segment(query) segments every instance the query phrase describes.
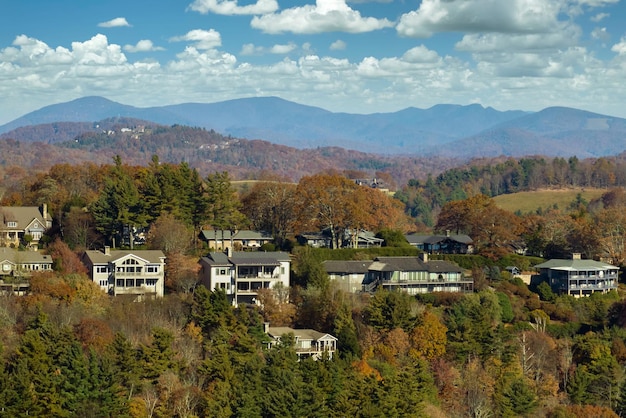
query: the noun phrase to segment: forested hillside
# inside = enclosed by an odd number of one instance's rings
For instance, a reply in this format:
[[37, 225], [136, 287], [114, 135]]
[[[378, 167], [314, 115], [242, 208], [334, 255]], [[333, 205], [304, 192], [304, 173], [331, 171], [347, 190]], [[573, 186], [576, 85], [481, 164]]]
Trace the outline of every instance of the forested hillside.
[[[55, 271], [32, 274], [28, 296], [0, 295], [0, 405], [8, 416], [94, 416], [120, 417], [263, 416], [452, 417], [479, 416], [611, 417], [626, 413], [626, 304], [621, 290], [579, 299], [554, 293], [546, 282], [528, 285], [504, 269], [512, 265], [528, 272], [545, 257], [567, 257], [579, 251], [587, 258], [605, 257], [618, 266], [625, 266], [626, 194], [622, 188], [610, 188], [595, 201], [574, 200], [569, 206], [519, 215], [499, 208], [488, 195], [464, 190], [468, 198], [454, 198], [443, 179], [456, 178], [452, 171], [429, 181], [438, 186], [442, 204], [432, 221], [436, 229], [471, 234], [477, 255], [432, 256], [456, 262], [474, 282], [474, 293], [437, 293], [412, 296], [402, 292], [346, 293], [330, 281], [320, 262], [326, 258], [365, 260], [381, 255], [416, 254], [404, 241], [403, 233], [424, 226], [423, 220], [405, 216], [411, 209], [387, 194], [335, 172], [304, 176], [296, 183], [270, 176], [236, 193], [227, 171], [202, 175], [186, 163], [169, 164], [154, 156], [147, 166], [127, 165], [119, 155], [110, 165], [62, 164], [37, 173], [6, 171], [3, 205], [35, 205], [48, 202], [55, 224], [47, 233], [40, 251], [51, 255]], [[232, 307], [224, 294], [198, 285], [198, 258], [209, 249], [196, 239], [200, 229], [230, 230], [249, 227], [272, 231], [277, 241], [262, 250], [281, 248], [292, 253], [291, 287], [260, 293], [260, 305]], [[148, 228], [145, 246], [167, 253], [166, 297], [141, 303], [107, 295], [87, 277], [79, 258], [82, 250], [110, 244], [133, 245], [124, 238], [132, 227]], [[286, 336], [281, 344], [269, 349], [262, 322], [322, 331], [338, 337], [338, 355], [333, 359], [297, 361], [292, 340]], [[295, 245], [293, 234], [327, 228], [336, 238], [357, 229], [369, 229], [385, 239], [386, 249], [314, 249]], [[476, 173], [504, 173], [517, 165], [507, 160], [497, 169], [477, 169]], [[535, 257], [515, 255], [513, 245], [522, 242]], [[5, 276], [5, 284], [25, 278]]]

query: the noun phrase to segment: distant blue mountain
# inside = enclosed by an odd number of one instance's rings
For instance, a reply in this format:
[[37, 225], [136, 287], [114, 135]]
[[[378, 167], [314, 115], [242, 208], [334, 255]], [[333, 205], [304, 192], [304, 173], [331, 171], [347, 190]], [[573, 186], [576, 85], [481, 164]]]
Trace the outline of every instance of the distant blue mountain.
[[[462, 158], [505, 155], [516, 156], [539, 154], [550, 156], [595, 156], [618, 154], [626, 149], [626, 120], [569, 108], [555, 107], [534, 113], [519, 111], [499, 111], [476, 104], [467, 106], [440, 104], [427, 109], [409, 108], [397, 112], [366, 114], [335, 113], [320, 108], [298, 104], [275, 97], [246, 98], [213, 103], [188, 103], [146, 108], [141, 108], [120, 104], [101, 97], [87, 97], [64, 103], [48, 106], [23, 116], [0, 127], [0, 134], [5, 137], [19, 127], [62, 122], [95, 122], [110, 118], [133, 118], [164, 125], [185, 125], [210, 129], [222, 134], [247, 139], [262, 139], [274, 143], [300, 148], [312, 148], [334, 146], [366, 152], [385, 154], [441, 155]], [[32, 137], [20, 136], [20, 140], [51, 142], [51, 138], [42, 138], [38, 133], [46, 130], [30, 130]]]

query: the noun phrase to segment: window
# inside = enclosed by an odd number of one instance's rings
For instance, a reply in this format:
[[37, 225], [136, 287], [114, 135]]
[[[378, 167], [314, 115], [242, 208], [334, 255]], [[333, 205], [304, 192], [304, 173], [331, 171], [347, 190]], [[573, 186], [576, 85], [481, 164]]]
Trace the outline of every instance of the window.
[[136, 287], [140, 287], [144, 285], [144, 279], [136, 279]]
[[124, 279], [117, 279], [116, 282], [116, 287], [124, 287]]
[[96, 273], [107, 273], [108, 271], [108, 266], [96, 266]]
[[146, 285], [149, 286], [156, 286], [158, 279], [146, 279]]
[[105, 287], [108, 286], [108, 280], [101, 280], [100, 279], [99, 284], [101, 287]]
[[226, 275], [227, 273], [226, 274], [226, 269], [220, 269], [219, 272], [220, 275]]
[[7, 222], [7, 227], [12, 228], [18, 227], [17, 226], [17, 222], [15, 221], [11, 221]]
[[149, 273], [157, 273], [158, 271], [158, 266], [147, 266], [146, 268], [146, 272]]
[[131, 288], [129, 287], [133, 287], [135, 286], [134, 279], [126, 279], [126, 281], [125, 286]]
[[281, 267], [281, 274], [283, 274], [284, 276], [285, 272], [285, 267]]

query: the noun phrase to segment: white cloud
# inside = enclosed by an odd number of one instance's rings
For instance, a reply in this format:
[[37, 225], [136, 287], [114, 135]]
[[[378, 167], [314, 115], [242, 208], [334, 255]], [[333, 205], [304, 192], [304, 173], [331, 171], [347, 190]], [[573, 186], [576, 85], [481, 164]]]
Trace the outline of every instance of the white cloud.
[[559, 50], [570, 46], [575, 45], [581, 34], [579, 26], [566, 26], [557, 31], [551, 33], [529, 34], [506, 34], [498, 33], [476, 34], [466, 34], [455, 46], [456, 50], [478, 53], [501, 51], [516, 51], [523, 52], [527, 51], [550, 50]]
[[423, 45], [420, 45], [409, 50], [405, 52], [402, 58], [407, 62], [412, 63], [432, 63], [439, 62], [440, 58], [437, 52], [430, 50]]
[[342, 40], [337, 40], [330, 44], [330, 50], [345, 50], [347, 46], [345, 42]]
[[205, 50], [213, 49], [217, 47], [221, 46], [221, 34], [213, 29], [208, 30], [196, 29], [188, 32], [187, 34], [170, 38], [170, 41], [174, 42], [187, 41], [193, 42], [196, 49]]
[[239, 6], [237, 0], [196, 0], [187, 7], [191, 10], [196, 11], [202, 14], [213, 13], [223, 15], [260, 15], [275, 12], [279, 7], [276, 0], [259, 0], [254, 4], [243, 6]]
[[298, 47], [293, 43], [289, 43], [287, 44], [277, 44], [271, 47], [269, 51], [273, 54], [287, 54], [295, 50]]
[[252, 43], [248, 43], [243, 45], [241, 51], [240, 50], [240, 55], [259, 55], [263, 54], [264, 50], [264, 48], [260, 46], [256, 46]]
[[620, 42], [612, 46], [611, 50], [621, 56], [626, 56], [626, 37], [622, 37], [624, 38], [621, 38]]
[[151, 40], [139, 40], [136, 45], [130, 45], [128, 44], [123, 47], [124, 51], [131, 53], [142, 52], [159, 51], [163, 51], [165, 48], [155, 46]]
[[610, 15], [607, 13], [598, 13], [590, 18], [591, 21], [595, 23], [597, 23], [609, 17]]
[[593, 39], [599, 40], [606, 41], [610, 39], [610, 36], [607, 31], [606, 27], [597, 27], [592, 30], [591, 34], [590, 34]]
[[120, 27], [129, 27], [131, 26], [124, 17], [119, 17], [108, 21], [99, 23], [98, 26], [101, 27], [105, 28]]
[[437, 32], [465, 32], [474, 33], [487, 32], [510, 33], [547, 33], [553, 31], [560, 11], [559, 2], [552, 2], [541, 0], [423, 0], [416, 11], [412, 11], [401, 16], [397, 29], [398, 33], [402, 36], [413, 37], [428, 37]]
[[339, 31], [337, 32], [359, 33], [368, 32], [394, 26], [388, 19], [378, 19], [371, 17], [362, 17], [360, 12], [352, 9], [347, 5], [345, 0], [316, 0], [316, 5], [307, 5], [286, 9], [278, 13], [269, 14], [254, 17], [251, 22], [251, 26], [266, 33], [275, 34], [289, 32], [304, 34], [312, 34]]

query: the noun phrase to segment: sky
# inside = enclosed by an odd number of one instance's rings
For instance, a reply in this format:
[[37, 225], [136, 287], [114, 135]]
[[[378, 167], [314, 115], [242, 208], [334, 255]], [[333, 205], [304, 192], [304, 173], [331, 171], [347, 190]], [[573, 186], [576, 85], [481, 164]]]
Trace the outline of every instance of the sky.
[[209, 103], [238, 98], [272, 96], [337, 112], [360, 113], [391, 112], [409, 107], [428, 108], [437, 104], [479, 104], [497, 109], [537, 111], [550, 106], [566, 106], [626, 118], [626, 2], [618, 0], [188, 0], [0, 0], [0, 125], [45, 106], [87, 96], [101, 96], [125, 104], [142, 107], [192, 102]]

